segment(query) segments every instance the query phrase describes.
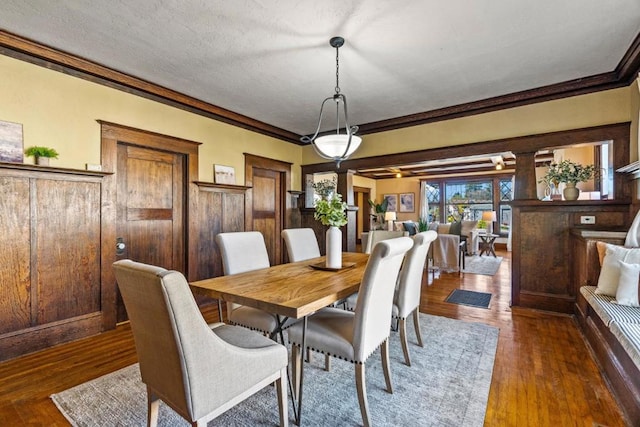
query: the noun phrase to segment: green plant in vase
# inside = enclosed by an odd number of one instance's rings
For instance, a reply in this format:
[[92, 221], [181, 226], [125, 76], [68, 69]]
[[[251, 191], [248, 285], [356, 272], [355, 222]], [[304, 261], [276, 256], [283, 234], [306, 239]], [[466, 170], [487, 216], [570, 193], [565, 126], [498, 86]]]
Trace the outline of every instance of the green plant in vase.
[[52, 158], [57, 159], [59, 154], [55, 149], [47, 147], [41, 146], [33, 146], [25, 149], [25, 155], [29, 157], [34, 157], [36, 165], [42, 165], [49, 166], [49, 159]]
[[326, 226], [341, 227], [347, 224], [347, 218], [346, 214], [347, 204], [343, 202], [340, 194], [336, 193], [329, 199], [321, 199], [317, 201], [315, 207], [314, 218]]
[[565, 183], [565, 188], [563, 192], [565, 200], [577, 200], [580, 191], [576, 186], [577, 183], [584, 182], [594, 178], [598, 172], [593, 164], [584, 166], [578, 163], [568, 160], [564, 160], [559, 163], [552, 163], [544, 177], [537, 182], [541, 183], [545, 183], [550, 186], [552, 183], [557, 190], [559, 183]]
[[384, 219], [385, 214], [388, 208], [388, 199], [384, 198], [380, 204], [375, 203], [373, 200], [369, 199], [368, 202], [371, 207], [374, 211], [376, 216], [376, 223], [378, 224], [378, 228], [384, 229], [385, 220]]
[[342, 234], [340, 228], [348, 223], [346, 212], [347, 204], [343, 202], [340, 194], [334, 193], [332, 197], [328, 199], [321, 199], [317, 201], [315, 207], [314, 218], [329, 228], [326, 233], [326, 267], [339, 270], [342, 266]]

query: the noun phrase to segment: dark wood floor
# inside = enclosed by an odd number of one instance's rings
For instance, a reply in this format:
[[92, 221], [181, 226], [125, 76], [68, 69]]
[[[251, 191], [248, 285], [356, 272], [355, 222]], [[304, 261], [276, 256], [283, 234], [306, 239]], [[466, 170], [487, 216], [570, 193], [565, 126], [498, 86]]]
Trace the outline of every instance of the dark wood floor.
[[[501, 328], [485, 422], [485, 426], [625, 426], [621, 413], [606, 385], [572, 317], [509, 307], [510, 293], [510, 255], [505, 252], [498, 252], [504, 259], [497, 274], [493, 276], [469, 274], [442, 274], [434, 280], [429, 277], [430, 286], [424, 286], [422, 305], [422, 312], [470, 321], [486, 323]], [[41, 352], [0, 363], [0, 426], [69, 426], [50, 399], [49, 395], [129, 365], [136, 361], [135, 350], [129, 326], [125, 324], [101, 335], [58, 346]], [[446, 303], [444, 299], [456, 288], [489, 292], [493, 294], [489, 310]], [[218, 314], [213, 310], [207, 310], [204, 317], [214, 321]]]

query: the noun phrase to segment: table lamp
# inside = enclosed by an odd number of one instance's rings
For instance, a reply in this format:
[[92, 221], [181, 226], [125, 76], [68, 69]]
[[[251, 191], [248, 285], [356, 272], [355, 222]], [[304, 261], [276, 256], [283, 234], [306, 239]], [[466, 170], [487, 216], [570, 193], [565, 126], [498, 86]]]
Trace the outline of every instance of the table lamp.
[[482, 215], [482, 220], [486, 222], [487, 224], [487, 234], [493, 234], [493, 224], [496, 220], [496, 212], [494, 211], [484, 211]]
[[396, 219], [396, 212], [386, 212], [385, 215], [385, 221], [387, 221], [389, 231], [393, 231], [393, 223]]

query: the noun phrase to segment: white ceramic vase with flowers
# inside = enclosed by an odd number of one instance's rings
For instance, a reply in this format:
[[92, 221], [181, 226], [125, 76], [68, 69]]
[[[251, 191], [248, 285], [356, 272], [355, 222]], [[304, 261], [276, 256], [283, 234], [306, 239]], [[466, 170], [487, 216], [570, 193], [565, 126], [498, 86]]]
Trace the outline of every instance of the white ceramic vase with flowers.
[[347, 204], [343, 202], [340, 194], [334, 193], [331, 198], [318, 200], [315, 207], [314, 218], [329, 228], [326, 233], [326, 268], [339, 269], [342, 267], [342, 234], [340, 228], [348, 223], [346, 214]]

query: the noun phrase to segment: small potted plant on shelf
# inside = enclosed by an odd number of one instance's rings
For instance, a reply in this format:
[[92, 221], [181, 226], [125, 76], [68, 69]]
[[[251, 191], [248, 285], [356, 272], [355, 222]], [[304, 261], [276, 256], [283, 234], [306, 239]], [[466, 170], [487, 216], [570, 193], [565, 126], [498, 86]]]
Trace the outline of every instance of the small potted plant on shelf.
[[317, 200], [315, 207], [314, 218], [319, 221], [324, 225], [329, 227], [326, 234], [326, 267], [338, 269], [342, 268], [342, 234], [340, 228], [348, 223], [346, 212], [347, 205], [342, 199], [340, 194], [334, 193], [331, 198]]
[[551, 163], [547, 172], [543, 178], [539, 182], [544, 182], [549, 186], [553, 185], [556, 191], [560, 183], [565, 183], [565, 188], [563, 193], [565, 200], [577, 200], [579, 195], [580, 190], [575, 186], [579, 182], [585, 182], [595, 177], [597, 171], [594, 165], [590, 165], [584, 166], [578, 163], [573, 162], [569, 160], [564, 160], [559, 163]]
[[47, 147], [39, 146], [32, 146], [25, 150], [25, 155], [29, 157], [34, 157], [36, 165], [49, 166], [49, 159], [51, 158], [58, 159], [58, 153], [55, 149]]

